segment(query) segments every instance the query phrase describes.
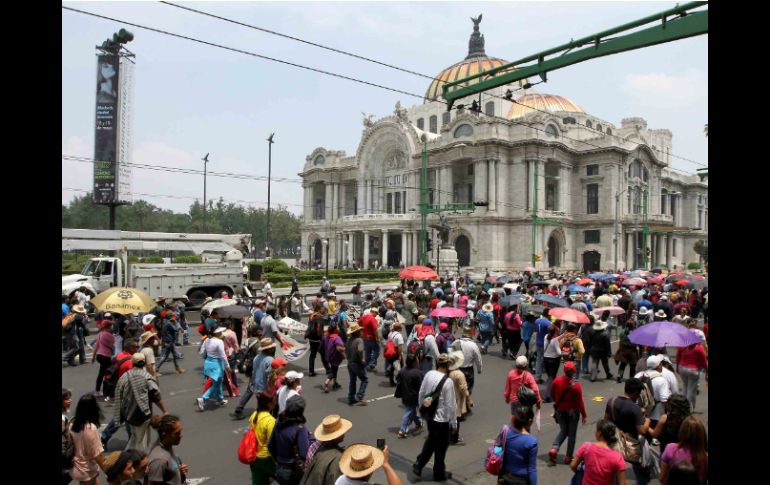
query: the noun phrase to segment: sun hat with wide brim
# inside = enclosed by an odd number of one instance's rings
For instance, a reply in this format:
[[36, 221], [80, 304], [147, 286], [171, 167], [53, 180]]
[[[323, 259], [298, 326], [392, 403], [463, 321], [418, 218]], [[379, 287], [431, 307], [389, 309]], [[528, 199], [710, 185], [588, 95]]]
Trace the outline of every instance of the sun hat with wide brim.
[[375, 471], [383, 466], [385, 460], [383, 452], [374, 446], [358, 443], [348, 446], [339, 459], [339, 467], [341, 472], [347, 477], [355, 479], [362, 478], [370, 475]]
[[362, 330], [362, 328], [356, 323], [352, 323], [349, 327], [347, 331], [347, 334], [350, 335], [354, 333]]
[[600, 320], [599, 320], [594, 323], [593, 328], [593, 329], [598, 330], [603, 330], [607, 328], [608, 326], [608, 322]]
[[318, 425], [314, 432], [315, 438], [319, 441], [331, 441], [338, 438], [346, 433], [352, 428], [352, 422], [342, 418], [338, 415], [329, 415], [324, 418], [321, 424]]
[[451, 351], [447, 354], [449, 355], [450, 363], [449, 370], [452, 371], [460, 368], [464, 362], [464, 355], [462, 351]]
[[74, 305], [71, 309], [72, 311], [76, 313], [85, 314], [87, 313], [85, 309], [82, 305]]
[[140, 342], [140, 347], [144, 346], [148, 341], [154, 338], [158, 338], [157, 334], [154, 333], [150, 331], [146, 331], [141, 335]]
[[277, 347], [276, 346], [272, 339], [267, 337], [261, 339], [259, 345], [259, 349], [258, 349], [260, 352], [266, 350], [273, 348]]

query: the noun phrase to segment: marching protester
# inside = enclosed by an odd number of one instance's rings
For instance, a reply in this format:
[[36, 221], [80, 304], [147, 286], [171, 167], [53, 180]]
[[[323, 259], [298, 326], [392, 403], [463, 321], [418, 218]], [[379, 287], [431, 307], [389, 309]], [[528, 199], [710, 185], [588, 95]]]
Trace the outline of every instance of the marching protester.
[[199, 410], [204, 412], [204, 401], [211, 399], [213, 395], [218, 405], [222, 406], [226, 405], [228, 401], [223, 398], [222, 387], [226, 372], [230, 370], [229, 363], [224, 348], [223, 335], [224, 337], [225, 327], [220, 327], [215, 330], [212, 338], [206, 339], [201, 347], [200, 355], [205, 359], [203, 371], [204, 376], [212, 380], [212, 386], [200, 397], [196, 401]]
[[695, 411], [697, 392], [697, 387], [701, 370], [706, 370], [706, 381], [708, 381], [708, 360], [703, 346], [698, 342], [687, 347], [677, 348], [676, 362], [677, 360], [677, 372], [681, 375], [684, 386], [684, 393], [691, 405], [693, 411]]
[[631, 463], [637, 483], [643, 485], [649, 484], [649, 472], [641, 465], [640, 437], [647, 434], [650, 426], [650, 419], [643, 416], [642, 410], [637, 402], [645, 384], [637, 378], [632, 378], [625, 381], [624, 395], [612, 398], [607, 404], [604, 419], [612, 422], [624, 435], [624, 439], [630, 450], [629, 454], [623, 453], [624, 461]]
[[250, 384], [250, 388], [244, 393], [234, 411], [231, 415], [234, 419], [243, 419], [243, 410], [252, 396], [258, 396], [267, 389], [269, 373], [273, 362], [276, 350], [276, 344], [269, 338], [262, 338], [259, 343], [258, 354], [254, 359], [252, 365]]
[[636, 328], [636, 320], [632, 317], [625, 321], [625, 326], [621, 327], [619, 334], [619, 343], [618, 348], [614, 356], [614, 360], [618, 365], [617, 374], [618, 372], [617, 381], [618, 383], [622, 382], [626, 366], [629, 366], [629, 378], [633, 377], [639, 358], [638, 346], [630, 341], [628, 334]]
[[558, 451], [564, 440], [568, 438], [567, 452], [565, 458], [565, 463], [571, 463], [576, 442], [578, 423], [581, 418], [584, 425], [587, 421], [587, 415], [581, 385], [573, 379], [578, 369], [574, 362], [569, 361], [564, 363], [564, 375], [556, 378], [553, 382], [551, 392], [555, 402], [554, 407], [554, 417], [560, 429], [549, 452], [549, 458], [552, 463], [556, 463]]
[[376, 470], [382, 468], [385, 474], [388, 485], [402, 485], [402, 481], [389, 463], [389, 454], [387, 445], [383, 450], [364, 444], [354, 444], [347, 448], [340, 458], [340, 469], [343, 475], [336, 480], [335, 485], [369, 485], [371, 477]]
[[661, 451], [665, 450], [667, 445], [678, 441], [680, 427], [683, 421], [691, 415], [690, 405], [684, 395], [680, 394], [672, 394], [665, 405], [665, 414], [662, 415], [654, 429], [649, 429], [649, 435], [659, 441]]
[[419, 363], [418, 356], [409, 353], [406, 358], [406, 367], [400, 371], [396, 379], [398, 385], [393, 397], [400, 398], [404, 407], [404, 412], [402, 418], [401, 426], [398, 433], [398, 438], [407, 438], [410, 424], [414, 421], [414, 434], [418, 434], [423, 428], [422, 421], [417, 411], [418, 405], [418, 398], [424, 373], [418, 367]]
[[542, 401], [537, 383], [531, 373], [526, 370], [528, 366], [528, 362], [527, 358], [523, 356], [518, 356], [515, 362], [515, 367], [509, 373], [506, 379], [504, 394], [505, 402], [511, 406], [512, 415], [518, 407], [519, 393], [519, 388], [523, 386], [528, 388], [535, 394], [538, 408], [539, 409]]
[[177, 355], [176, 344], [178, 336], [178, 330], [176, 322], [176, 315], [172, 312], [168, 312], [163, 320], [161, 338], [163, 346], [162, 353], [160, 358], [156, 365], [156, 371], [159, 372], [161, 367], [171, 354], [176, 371], [179, 374], [184, 373], [186, 370], [179, 365], [177, 361]]
[[478, 374], [482, 374], [483, 364], [480, 350], [477, 344], [473, 341], [470, 327], [463, 327], [460, 339], [454, 341], [451, 346], [451, 350], [460, 350], [463, 354], [463, 360], [460, 369], [465, 376], [468, 386], [469, 392], [472, 394], [475, 382], [473, 370], [475, 365]]
[[661, 355], [653, 355], [647, 358], [647, 370], [637, 374], [635, 377], [643, 382], [649, 380], [651, 384], [655, 404], [648, 416], [651, 421], [651, 426], [655, 426], [663, 413], [665, 402], [667, 402], [672, 393], [667, 379], [662, 375], [663, 359]]
[[102, 454], [104, 450], [99, 434], [101, 412], [98, 404], [93, 394], [85, 394], [79, 400], [70, 426], [70, 430], [74, 446], [74, 456], [70, 473], [71, 479], [79, 481], [81, 485], [97, 485], [99, 473], [104, 461]]
[[314, 435], [316, 442], [311, 445], [311, 449], [306, 460], [306, 470], [299, 485], [333, 485], [342, 474], [340, 467], [340, 460], [345, 450], [341, 445], [346, 433], [353, 427], [351, 421], [342, 418], [338, 415], [330, 415], [325, 417], [315, 430]]
[[503, 485], [532, 484], [537, 484], [537, 465], [538, 439], [529, 433], [534, 419], [534, 413], [531, 407], [517, 407], [513, 412], [511, 418], [511, 426], [504, 427], [497, 438], [497, 443], [503, 444], [503, 453], [502, 468], [498, 483]]
[[183, 428], [179, 417], [171, 414], [162, 416], [158, 428], [158, 441], [149, 454], [149, 464], [146, 478], [148, 485], [163, 485], [167, 484], [180, 485], [185, 483], [189, 468], [174, 452], [174, 446], [180, 445], [183, 434]]
[[599, 420], [596, 425], [595, 442], [586, 442], [581, 445], [575, 458], [571, 462], [571, 469], [576, 472], [580, 463], [586, 463], [583, 477], [583, 483], [593, 485], [623, 485], [627, 484], [625, 475], [626, 465], [622, 454], [614, 449], [617, 442], [615, 425], [611, 422], [606, 420]]
[[450, 443], [455, 444], [464, 441], [460, 437], [460, 422], [464, 421], [465, 416], [474, 405], [464, 373], [458, 368], [463, 364], [464, 358], [462, 351], [450, 351], [448, 355], [450, 359], [449, 374], [449, 378], [451, 379], [455, 389], [455, 395], [457, 422], [457, 427], [452, 430], [450, 436]]
[[548, 329], [544, 342], [544, 366], [547, 377], [544, 394], [544, 402], [548, 403], [551, 402], [551, 392], [550, 388], [554, 379], [556, 378], [562, 358], [561, 344], [558, 336], [559, 326], [555, 322]]
[[[345, 353], [348, 364], [349, 384], [348, 398], [347, 401], [349, 405], [354, 405], [365, 406], [367, 403], [364, 397], [368, 381], [367, 372], [367, 363], [365, 355], [365, 345], [361, 336], [362, 330], [358, 323], [352, 323], [348, 330], [348, 340], [345, 346]], [[360, 385], [356, 393], [356, 379], [360, 380]]]
[[294, 396], [300, 396], [302, 391], [301, 384], [301, 380], [304, 376], [303, 374], [295, 371], [287, 371], [284, 376], [280, 387], [277, 392], [278, 406], [278, 411], [279, 417], [285, 410], [287, 401]]
[[338, 326], [330, 323], [327, 334], [323, 338], [323, 348], [322, 350], [325, 354], [329, 370], [322, 388], [325, 393], [329, 392], [329, 385], [332, 385], [331, 389], [336, 390], [341, 388], [337, 380], [339, 368], [345, 357], [345, 343], [338, 333]]
[[[609, 369], [608, 359], [611, 354], [611, 346], [608, 328], [608, 324], [606, 320], [598, 320], [592, 326], [589, 339], [588, 348], [588, 353], [591, 358], [591, 363], [590, 378], [591, 382], [595, 382], [599, 371], [599, 363], [601, 362], [603, 368], [606, 375], [606, 379], [614, 378]], [[603, 313], [609, 315], [608, 310]]]
[[111, 365], [115, 349], [115, 338], [112, 333], [112, 327], [111, 322], [104, 320], [100, 320], [96, 322], [99, 329], [93, 349], [91, 361], [92, 364], [96, 362], [100, 365], [96, 380], [94, 397], [103, 397], [101, 390], [104, 376], [106, 371]]
[[324, 349], [321, 347], [324, 334], [324, 328], [327, 321], [327, 309], [319, 304], [310, 316], [307, 329], [304, 336], [309, 343], [310, 347], [309, 362], [309, 370], [308, 375], [312, 377], [316, 376], [315, 367], [316, 355], [318, 355], [320, 349], [321, 361], [323, 366], [328, 374], [328, 367], [324, 353]]
[[387, 337], [387, 344], [383, 353], [386, 360], [386, 375], [392, 388], [396, 386], [395, 378], [403, 366], [404, 346], [404, 338], [402, 334], [403, 327], [397, 320], [392, 325], [392, 330]]
[[667, 445], [661, 456], [660, 471], [660, 480], [663, 485], [669, 485], [669, 469], [679, 462], [686, 461], [692, 463], [700, 479], [701, 485], [706, 485], [708, 477], [708, 450], [706, 430], [703, 424], [696, 416], [689, 416], [681, 424], [678, 441]]
[[268, 485], [275, 472], [275, 462], [267, 446], [275, 425], [276, 420], [270, 412], [274, 405], [274, 401], [272, 397], [265, 394], [259, 394], [257, 397], [257, 409], [249, 419], [251, 430], [255, 433], [257, 442], [257, 453], [256, 460], [250, 464], [252, 485]]
[[276, 464], [275, 479], [281, 485], [298, 485], [304, 472], [304, 463], [310, 446], [314, 440], [305, 425], [306, 421], [304, 414], [306, 403], [302, 396], [295, 396], [287, 401], [285, 411], [275, 424], [268, 443], [268, 449]]

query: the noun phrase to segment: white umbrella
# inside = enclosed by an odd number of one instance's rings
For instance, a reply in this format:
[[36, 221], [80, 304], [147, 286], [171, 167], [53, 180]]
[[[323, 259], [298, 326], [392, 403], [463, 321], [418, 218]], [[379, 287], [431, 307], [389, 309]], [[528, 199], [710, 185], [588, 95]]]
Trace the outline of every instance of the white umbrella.
[[503, 285], [503, 288], [512, 289], [510, 290], [515, 290], [518, 288], [519, 284], [515, 283], [507, 283]]
[[208, 310], [210, 313], [217, 308], [235, 305], [237, 304], [236, 300], [232, 299], [217, 299], [211, 301], [203, 306], [201, 310]]

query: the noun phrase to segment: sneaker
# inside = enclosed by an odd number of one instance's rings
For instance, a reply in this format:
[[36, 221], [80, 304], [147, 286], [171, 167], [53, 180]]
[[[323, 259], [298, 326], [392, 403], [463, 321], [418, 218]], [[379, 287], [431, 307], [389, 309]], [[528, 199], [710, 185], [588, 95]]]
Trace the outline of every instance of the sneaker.
[[553, 448], [549, 451], [548, 456], [549, 454], [549, 461], [554, 464], [557, 462], [557, 453], [558, 453], [557, 449]]
[[564, 463], [568, 465], [571, 464], [573, 458], [571, 456], [567, 455], [566, 457], [565, 455], [565, 459]]
[[222, 406], [224, 406], [228, 404], [228, 400], [224, 400], [224, 399], [220, 401], [217, 401], [217, 405]]
[[186, 371], [186, 369], [182, 368], [178, 368], [177, 370], [176, 368], [176, 373], [179, 374], [185, 373]]
[[204, 400], [200, 397], [196, 399], [196, 402], [197, 406], [200, 411], [204, 411]]
[[368, 404], [369, 403], [365, 400], [357, 400], [355, 403], [355, 405], [360, 406], [367, 406]]
[[408, 437], [408, 433], [401, 431], [399, 431], [398, 434], [398, 438], [403, 439]]
[[239, 412], [236, 410], [235, 412], [229, 413], [229, 415], [232, 419], [236, 420], [240, 420], [246, 418], [246, 415], [241, 412]]
[[337, 390], [342, 388], [342, 386], [335, 382], [332, 387], [332, 390]]

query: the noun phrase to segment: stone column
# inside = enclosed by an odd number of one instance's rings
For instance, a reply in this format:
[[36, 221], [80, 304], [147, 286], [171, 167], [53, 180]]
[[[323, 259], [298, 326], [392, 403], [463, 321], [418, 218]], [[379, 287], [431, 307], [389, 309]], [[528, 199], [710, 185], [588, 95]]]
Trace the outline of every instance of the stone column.
[[370, 180], [366, 180], [365, 183], [365, 213], [367, 214], [371, 213], [371, 202], [372, 196], [371, 191], [372, 185]]
[[537, 181], [538, 187], [538, 211], [543, 211], [545, 208], [545, 180], [546, 182], [545, 173], [545, 160], [537, 160], [538, 172], [538, 177]]
[[570, 212], [569, 204], [570, 196], [569, 198], [570, 186], [570, 168], [563, 164], [560, 167], [559, 192], [559, 199], [558, 210], [566, 213]]
[[526, 164], [526, 170], [527, 182], [526, 186], [527, 190], [526, 199], [528, 212], [532, 212], [534, 205], [534, 180], [535, 161], [530, 159], [531, 160], [525, 160]]
[[346, 234], [348, 234], [347, 255], [347, 264], [350, 265], [352, 264], [354, 257], [354, 240], [355, 242], [354, 236], [355, 232], [350, 232]]
[[445, 191], [444, 197], [442, 200], [442, 204], [450, 203], [455, 202], [453, 194], [453, 176], [452, 169], [451, 165], [446, 165], [441, 168], [442, 178], [442, 191]]
[[487, 162], [488, 168], [488, 199], [489, 204], [488, 209], [490, 211], [496, 211], [497, 201], [497, 174], [498, 160], [490, 160]]
[[656, 266], [661, 265], [665, 263], [665, 255], [664, 236], [661, 234], [656, 234], [656, 247], [655, 254]]
[[666, 233], [666, 267], [672, 270], [672, 266], [673, 243], [673, 233]]
[[356, 214], [358, 215], [365, 214], [366, 182], [363, 180], [357, 180], [357, 201]]
[[333, 195], [333, 184], [326, 182], [325, 185], [324, 215], [324, 220], [330, 221], [332, 217]]
[[[471, 197], [471, 201], [484, 200], [489, 201], [488, 174], [488, 165], [487, 160], [477, 160], [473, 162], [474, 164], [474, 174], [473, 193]], [[491, 207], [478, 207], [476, 210], [477, 213], [483, 213], [488, 211]]]
[[338, 202], [339, 188], [337, 183], [332, 184], [332, 192], [331, 209], [330, 218], [335, 221], [338, 217]]
[[388, 242], [389, 235], [387, 229], [382, 229], [382, 256], [380, 260], [382, 265], [387, 266], [388, 258], [388, 246], [389, 240]]
[[[646, 236], [646, 246], [652, 250], [652, 235], [648, 233]], [[650, 268], [649, 263], [651, 262], [652, 258], [652, 253], [651, 255], [648, 259], [648, 267], [643, 269], [648, 269]]]
[[305, 223], [308, 223], [313, 220], [313, 216], [314, 206], [312, 198], [312, 186], [304, 186], [304, 194], [303, 211]]
[[369, 269], [369, 231], [363, 231], [363, 238], [364, 243], [363, 256], [363, 263], [364, 269]]
[[401, 233], [401, 261], [404, 265], [408, 266], [407, 253], [408, 244], [407, 239], [408, 237], [407, 232], [403, 231]]
[[633, 270], [634, 262], [635, 246], [634, 235], [633, 231], [626, 234], [626, 264], [625, 266], [627, 270]]

